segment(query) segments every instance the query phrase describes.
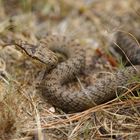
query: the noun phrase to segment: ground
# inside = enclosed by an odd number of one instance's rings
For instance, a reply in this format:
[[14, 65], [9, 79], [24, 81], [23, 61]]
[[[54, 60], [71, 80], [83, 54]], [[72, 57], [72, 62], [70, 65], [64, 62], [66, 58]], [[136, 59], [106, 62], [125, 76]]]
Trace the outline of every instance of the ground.
[[[109, 51], [112, 45], [115, 41], [114, 35], [118, 30], [127, 31], [128, 29], [138, 31], [139, 27], [140, 11], [139, 0], [87, 0], [69, 0], [44, 0], [40, 1], [34, 0], [1, 0], [0, 3], [0, 140], [49, 140], [69, 139], [73, 140], [84, 139], [106, 140], [110, 139], [123, 140], [133, 139], [137, 140], [140, 139], [140, 107], [139, 96], [135, 96], [128, 91], [125, 93], [125, 97], [121, 98], [117, 98], [104, 104], [92, 108], [83, 112], [70, 114], [66, 114], [59, 109], [54, 108], [43, 99], [39, 90], [37, 87], [45, 70], [46, 66], [40, 62], [30, 57], [22, 51], [23, 50], [14, 45], [5, 45], [15, 39], [20, 39], [25, 40], [33, 44], [37, 43], [38, 39], [48, 34], [65, 35], [77, 39], [81, 45], [87, 48], [86, 57], [86, 64], [85, 75], [77, 78], [79, 82], [69, 84], [69, 86], [77, 88], [81, 85], [85, 87], [96, 82], [96, 79], [101, 76], [99, 73], [112, 72], [122, 66], [122, 65], [117, 56], [111, 54]], [[138, 83], [134, 89], [140, 86]]]

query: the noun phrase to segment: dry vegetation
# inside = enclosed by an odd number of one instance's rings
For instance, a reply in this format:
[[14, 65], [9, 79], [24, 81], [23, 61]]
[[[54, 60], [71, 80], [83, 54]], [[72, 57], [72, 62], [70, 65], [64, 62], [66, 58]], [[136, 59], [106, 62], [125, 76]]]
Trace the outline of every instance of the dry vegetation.
[[89, 140], [87, 139], [106, 140], [110, 139], [123, 140], [133, 139], [137, 140], [140, 139], [140, 104], [139, 96], [135, 96], [130, 92], [140, 86], [140, 84], [125, 93], [123, 98], [118, 98], [80, 113], [70, 114], [66, 114], [60, 110], [56, 110], [46, 103], [44, 99], [40, 95], [40, 91], [36, 88], [43, 74], [45, 67], [44, 65], [28, 56], [19, 48], [13, 45], [5, 46], [11, 39], [19, 39], [26, 40], [32, 43], [36, 43], [38, 39], [45, 35], [50, 33], [57, 34], [62, 34], [74, 37], [79, 40], [81, 44], [87, 47], [87, 75], [85, 76], [78, 77], [81, 85], [85, 87], [89, 84], [94, 84], [98, 75], [94, 74], [99, 70], [104, 73], [106, 69], [111, 72], [121, 65], [108, 51], [108, 48], [114, 40], [113, 35], [118, 30], [124, 30], [131, 29], [140, 30], [139, 21], [140, 17], [139, 0], [76, 0], [6, 0], [1, 0], [0, 3], [0, 79], [0, 140], [47, 140], [68, 139], [75, 140], [82, 139]]

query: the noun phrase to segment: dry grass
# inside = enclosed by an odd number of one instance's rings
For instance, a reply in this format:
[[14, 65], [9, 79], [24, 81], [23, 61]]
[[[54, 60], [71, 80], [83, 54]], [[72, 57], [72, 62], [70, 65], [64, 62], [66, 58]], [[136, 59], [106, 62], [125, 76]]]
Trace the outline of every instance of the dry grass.
[[123, 96], [113, 100], [80, 113], [70, 114], [66, 114], [60, 110], [56, 111], [42, 99], [39, 92], [36, 88], [43, 74], [45, 66], [39, 62], [28, 57], [21, 49], [14, 46], [3, 46], [12, 39], [21, 39], [26, 40], [32, 43], [36, 43], [38, 39], [48, 33], [63, 34], [77, 38], [87, 49], [87, 77], [77, 77], [81, 85], [85, 87], [89, 84], [94, 84], [98, 70], [111, 72], [115, 70], [117, 65], [116, 59], [112, 57], [108, 50], [110, 43], [114, 41], [113, 35], [118, 30], [126, 31], [128, 30], [139, 29], [140, 9], [138, 0], [120, 0], [116, 1], [112, 0], [104, 1], [106, 0], [79, 0], [75, 1], [61, 0], [44, 0], [40, 1], [34, 0], [23, 0], [19, 1], [15, 0], [0, 0], [0, 58], [0, 111], [0, 140], [31, 140], [64, 139], [78, 140], [79, 139], [92, 139], [103, 140], [114, 139], [118, 140], [131, 139], [140, 139], [140, 107], [139, 96], [134, 96], [131, 91], [140, 87], [140, 84], [127, 91]]

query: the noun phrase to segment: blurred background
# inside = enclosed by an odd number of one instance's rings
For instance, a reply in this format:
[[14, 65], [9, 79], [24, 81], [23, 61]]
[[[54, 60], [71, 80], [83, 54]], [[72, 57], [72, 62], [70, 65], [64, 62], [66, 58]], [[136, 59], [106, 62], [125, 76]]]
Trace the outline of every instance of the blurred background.
[[[19, 39], [27, 41], [33, 44], [37, 43], [39, 39], [46, 35], [50, 34], [65, 35], [71, 38], [77, 39], [83, 46], [87, 47], [87, 66], [91, 65], [91, 69], [87, 70], [87, 78], [83, 77], [80, 79], [85, 86], [95, 82], [94, 71], [89, 73], [94, 66], [92, 66], [94, 61], [91, 56], [98, 54], [103, 60], [99, 66], [100, 60], [97, 63], [98, 70], [105, 68], [112, 72], [116, 67], [114, 56], [108, 57], [112, 59], [107, 59], [109, 54], [108, 52], [111, 42], [114, 41], [114, 35], [118, 30], [127, 31], [134, 33], [139, 33], [140, 27], [140, 0], [39, 0], [0, 0], [0, 75], [0, 139], [5, 140], [37, 140], [37, 128], [41, 127], [48, 131], [51, 135], [54, 131], [54, 128], [61, 131], [55, 135], [55, 138], [47, 135], [43, 140], [52, 139], [62, 139], [66, 140], [68, 136], [71, 140], [84, 139], [114, 139], [118, 140], [131, 139], [140, 139], [139, 130], [140, 130], [139, 117], [139, 113], [136, 109], [138, 102], [134, 100], [129, 104], [127, 102], [119, 102], [114, 106], [108, 106], [102, 110], [98, 109], [90, 113], [85, 117], [75, 117], [74, 114], [66, 116], [63, 112], [50, 111], [51, 106], [46, 103], [39, 95], [36, 89], [36, 85], [40, 79], [40, 72], [44, 70], [45, 66], [34, 60], [28, 56], [20, 49], [13, 45], [5, 46], [4, 45], [12, 40]], [[54, 124], [62, 124], [63, 120], [65, 122], [62, 128]], [[98, 122], [94, 117], [93, 112], [96, 112], [98, 118]], [[74, 117], [76, 121], [71, 121]], [[67, 123], [64, 119], [68, 118]], [[113, 131], [115, 135], [111, 135]]]

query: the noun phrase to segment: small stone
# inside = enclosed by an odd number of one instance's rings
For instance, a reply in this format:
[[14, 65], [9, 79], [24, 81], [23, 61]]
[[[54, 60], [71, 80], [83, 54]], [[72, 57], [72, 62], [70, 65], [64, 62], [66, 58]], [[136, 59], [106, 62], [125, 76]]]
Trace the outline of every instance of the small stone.
[[55, 108], [54, 107], [50, 107], [49, 110], [50, 111], [53, 113], [55, 113]]

